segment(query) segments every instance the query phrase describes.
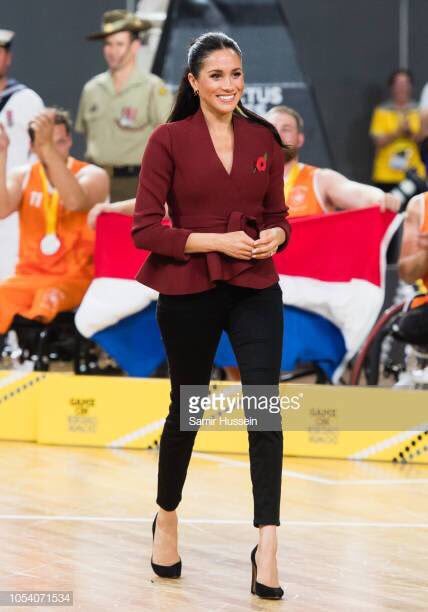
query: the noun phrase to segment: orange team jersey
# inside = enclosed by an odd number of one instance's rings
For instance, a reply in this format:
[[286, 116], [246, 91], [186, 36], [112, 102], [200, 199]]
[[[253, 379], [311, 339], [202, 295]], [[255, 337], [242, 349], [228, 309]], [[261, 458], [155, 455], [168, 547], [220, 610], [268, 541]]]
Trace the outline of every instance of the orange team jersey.
[[317, 187], [316, 173], [319, 168], [307, 164], [299, 163], [292, 167], [284, 181], [284, 191], [286, 204], [289, 208], [289, 215], [291, 218], [295, 217], [324, 214], [329, 212], [322, 200]]
[[[54, 319], [59, 312], [76, 308], [80, 304], [93, 276], [93, 254], [95, 233], [87, 226], [87, 212], [67, 211], [61, 201], [58, 202], [58, 216], [55, 231], [61, 243], [60, 247], [54, 255], [44, 255], [40, 248], [40, 242], [46, 234], [46, 223], [43, 205], [43, 188], [40, 173], [40, 162], [30, 167], [19, 209], [20, 229], [20, 238], [19, 259], [16, 269], [16, 275], [0, 283], [0, 334], [4, 334], [9, 328], [16, 314], [47, 323]], [[74, 175], [89, 164], [70, 158], [68, 166]]]
[[[44, 255], [40, 248], [40, 243], [46, 232], [46, 223], [43, 205], [43, 188], [40, 173], [40, 161], [31, 166], [24, 190], [19, 209], [20, 242], [18, 263], [16, 269], [16, 275], [47, 274], [54, 276], [65, 276], [69, 278], [86, 277], [91, 278], [93, 274], [93, 256], [95, 233], [87, 225], [87, 211], [68, 211], [59, 199], [56, 233], [61, 243], [59, 250], [54, 255]], [[90, 164], [69, 157], [70, 171], [75, 175], [83, 168]]]

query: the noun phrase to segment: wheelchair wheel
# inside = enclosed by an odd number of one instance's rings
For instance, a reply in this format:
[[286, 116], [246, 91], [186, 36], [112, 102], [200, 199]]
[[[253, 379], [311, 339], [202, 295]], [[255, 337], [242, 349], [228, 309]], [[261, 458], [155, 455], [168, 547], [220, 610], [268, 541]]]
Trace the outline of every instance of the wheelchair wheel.
[[392, 337], [391, 333], [393, 324], [403, 309], [406, 302], [394, 305], [387, 309], [374, 326], [359, 352], [353, 366], [351, 376], [351, 385], [365, 384], [371, 386], [389, 386], [395, 383], [404, 367], [404, 345]]

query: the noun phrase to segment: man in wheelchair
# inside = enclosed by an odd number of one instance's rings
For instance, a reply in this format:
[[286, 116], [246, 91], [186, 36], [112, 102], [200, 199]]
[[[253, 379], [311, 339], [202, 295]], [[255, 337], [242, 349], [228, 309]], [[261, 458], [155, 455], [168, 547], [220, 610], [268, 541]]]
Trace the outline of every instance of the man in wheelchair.
[[52, 321], [61, 312], [73, 310], [79, 305], [93, 277], [93, 262], [94, 234], [87, 224], [87, 214], [95, 203], [107, 200], [109, 192], [109, 179], [105, 171], [93, 165], [75, 159], [69, 155], [72, 144], [70, 120], [66, 112], [55, 109], [48, 109], [36, 117], [29, 126], [32, 148], [39, 160], [34, 164], [16, 168], [6, 175], [6, 166], [9, 142], [4, 128], [0, 125], [0, 219], [5, 218], [17, 210], [19, 215], [20, 234], [19, 253], [15, 275], [0, 283], [0, 342], [10, 327], [16, 315], [46, 324]]
[[420, 293], [413, 298], [394, 326], [394, 335], [399, 339], [410, 344], [425, 348], [428, 355], [428, 191], [412, 198], [408, 204], [404, 226], [403, 237], [399, 261], [399, 274], [401, 279], [407, 283], [419, 285]]

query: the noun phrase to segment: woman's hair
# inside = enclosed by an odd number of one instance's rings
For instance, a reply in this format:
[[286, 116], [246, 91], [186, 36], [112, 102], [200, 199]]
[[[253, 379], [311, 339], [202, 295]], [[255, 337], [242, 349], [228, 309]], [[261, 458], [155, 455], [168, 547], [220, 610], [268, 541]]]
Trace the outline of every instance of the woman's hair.
[[[199, 96], [195, 95], [192, 87], [188, 79], [189, 72], [198, 78], [203, 64], [206, 58], [212, 53], [218, 50], [225, 49], [231, 49], [242, 59], [242, 52], [235, 40], [221, 32], [208, 32], [200, 36], [191, 43], [188, 52], [187, 65], [178, 88], [176, 99], [170, 115], [167, 122], [179, 121], [188, 117], [196, 113], [200, 106]], [[270, 130], [276, 140], [284, 150], [286, 159], [294, 157], [291, 152], [292, 148], [284, 144], [276, 129], [270, 122], [247, 108], [246, 109], [240, 100], [237, 106], [239, 113], [251, 121], [259, 124]]]

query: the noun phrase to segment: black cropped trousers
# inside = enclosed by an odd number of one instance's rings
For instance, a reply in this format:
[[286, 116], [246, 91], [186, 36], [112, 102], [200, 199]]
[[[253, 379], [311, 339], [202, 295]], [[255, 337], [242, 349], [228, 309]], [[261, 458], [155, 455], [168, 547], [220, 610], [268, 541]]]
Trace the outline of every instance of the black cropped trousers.
[[[157, 305], [157, 319], [166, 351], [171, 381], [170, 404], [160, 441], [157, 502], [160, 507], [168, 511], [175, 510], [182, 498], [182, 493], [197, 431], [180, 431], [180, 385], [204, 385], [208, 389], [215, 354], [223, 329], [228, 334], [238, 362], [243, 391], [246, 385], [278, 385], [282, 353], [283, 325], [283, 313], [282, 292], [278, 283], [263, 289], [233, 286], [225, 282], [218, 282], [214, 289], [192, 294], [180, 295], [170, 295], [160, 294]], [[283, 433], [280, 429], [276, 431], [248, 431], [250, 467], [254, 505], [254, 526], [265, 525], [279, 525], [283, 450]]]

